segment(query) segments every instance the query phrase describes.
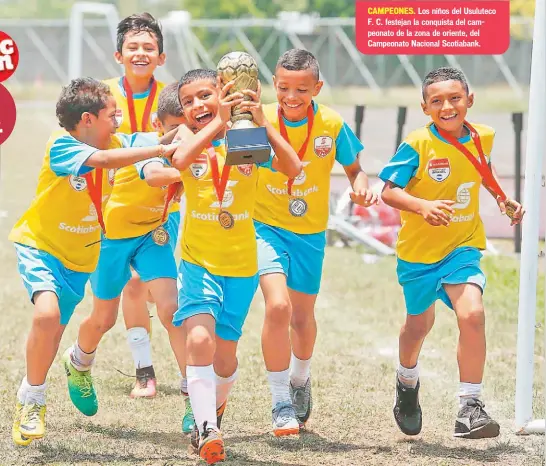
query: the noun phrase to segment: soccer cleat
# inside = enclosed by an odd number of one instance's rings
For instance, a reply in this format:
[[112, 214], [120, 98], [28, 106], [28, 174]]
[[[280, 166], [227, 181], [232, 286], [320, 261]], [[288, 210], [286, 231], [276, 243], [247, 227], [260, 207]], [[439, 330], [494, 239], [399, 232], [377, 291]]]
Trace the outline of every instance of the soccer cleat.
[[46, 407], [45, 405], [31, 404], [25, 404], [22, 409], [21, 418], [19, 428], [20, 435], [28, 439], [39, 439], [43, 437], [45, 433], [45, 419]]
[[303, 387], [294, 387], [290, 382], [290, 393], [293, 405], [300, 427], [303, 427], [308, 420], [310, 416], [312, 409], [311, 379], [309, 377]]
[[195, 421], [189, 396], [183, 394], [184, 398], [185, 408], [185, 413], [182, 422], [182, 432], [185, 434], [191, 434], [195, 423]]
[[498, 436], [500, 432], [500, 425], [490, 417], [485, 411], [483, 402], [476, 398], [469, 398], [465, 405], [459, 411], [457, 419], [455, 423], [455, 431], [454, 436], [460, 438], [476, 439], [489, 438], [493, 438]]
[[90, 370], [86, 371], [79, 371], [71, 364], [70, 348], [62, 355], [62, 361], [67, 377], [68, 387], [70, 398], [75, 407], [86, 416], [94, 416], [98, 410], [98, 402], [92, 379]]
[[155, 397], [157, 392], [156, 389], [157, 383], [153, 366], [148, 367], [136, 369], [136, 380], [135, 385], [133, 389], [130, 394], [130, 398], [151, 398]]
[[278, 402], [272, 412], [272, 422], [274, 435], [278, 437], [290, 435], [298, 435], [300, 430], [300, 425], [296, 415], [296, 413], [292, 404], [288, 402]]
[[398, 426], [403, 433], [411, 436], [419, 434], [422, 428], [422, 411], [419, 402], [418, 394], [420, 386], [419, 380], [415, 388], [410, 388], [403, 385], [397, 377], [396, 388], [396, 393], [395, 404], [393, 410], [395, 420]]
[[[191, 444], [194, 449], [198, 449], [199, 443], [199, 431], [196, 423], [194, 421], [192, 428], [190, 432], [190, 440]], [[217, 426], [219, 430], [221, 425], [223, 415], [227, 404], [227, 399], [217, 410]], [[193, 412], [192, 417], [193, 419]]]
[[220, 430], [216, 428], [207, 426], [207, 421], [205, 421], [203, 425], [203, 432], [200, 436], [198, 450], [199, 457], [206, 461], [210, 465], [224, 460], [225, 458], [224, 442]]
[[23, 409], [23, 405], [18, 401], [16, 404], [15, 412], [14, 414], [12, 428], [12, 438], [15, 444], [22, 446], [27, 446], [31, 443], [33, 439], [29, 437], [23, 436], [20, 432], [20, 423]]

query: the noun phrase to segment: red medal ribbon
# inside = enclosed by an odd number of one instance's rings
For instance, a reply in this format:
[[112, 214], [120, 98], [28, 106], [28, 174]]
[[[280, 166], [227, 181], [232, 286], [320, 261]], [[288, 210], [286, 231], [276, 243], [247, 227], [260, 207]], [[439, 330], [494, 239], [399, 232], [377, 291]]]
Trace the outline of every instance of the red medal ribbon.
[[220, 211], [222, 208], [222, 204], [225, 191], [229, 177], [231, 166], [226, 164], [225, 163], [222, 172], [221, 178], [220, 179], [219, 171], [218, 162], [215, 151], [212, 145], [208, 145], [207, 150], [208, 154], [211, 165], [212, 177], [214, 186], [220, 206]]
[[169, 185], [165, 201], [163, 213], [161, 222], [164, 223], [166, 219], [168, 207], [169, 207], [169, 204], [174, 197], [177, 192], [179, 187], [182, 183], [180, 182], [176, 182]]
[[94, 206], [96, 210], [98, 222], [100, 225], [104, 234], [106, 234], [106, 230], [102, 213], [102, 189], [103, 169], [95, 169], [97, 179], [93, 180], [92, 172], [83, 175], [83, 177], [86, 181], [87, 185], [87, 190]]
[[[314, 113], [313, 104], [312, 102], [307, 111], [307, 136], [305, 140], [299, 150], [297, 155], [298, 155], [300, 161], [302, 161], [305, 155], [308, 145], [314, 122]], [[278, 106], [278, 117], [280, 133], [286, 142], [290, 143], [285, 123], [282, 114], [281, 108], [282, 107]], [[288, 194], [291, 195], [294, 178], [289, 179], [287, 184], [288, 188]]]
[[504, 201], [508, 198], [494, 177], [485, 157], [478, 132], [465, 120], [464, 125], [469, 129], [471, 137], [479, 154], [480, 163], [476, 158], [466, 147], [455, 138], [438, 127], [435, 126], [440, 136], [463, 153], [466, 157], [473, 165], [481, 176], [485, 184], [498, 196]]
[[[126, 94], [132, 133], [138, 132], [135, 110], [134, 105], [133, 93], [127, 79], [124, 75], [123, 82], [123, 86]], [[148, 125], [152, 106], [157, 92], [157, 83], [153, 77], [152, 79], [152, 84], [149, 96], [148, 96], [145, 108], [143, 115], [141, 126], [141, 131], [145, 132]]]

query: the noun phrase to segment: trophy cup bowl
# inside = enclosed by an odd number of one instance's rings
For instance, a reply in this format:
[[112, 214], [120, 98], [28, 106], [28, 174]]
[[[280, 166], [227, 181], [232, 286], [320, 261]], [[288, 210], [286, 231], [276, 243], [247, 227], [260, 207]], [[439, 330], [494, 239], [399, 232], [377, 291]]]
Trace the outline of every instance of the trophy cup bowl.
[[[265, 127], [259, 127], [254, 123], [252, 114], [247, 111], [241, 111], [240, 106], [232, 107], [231, 121], [232, 125], [226, 134], [226, 145], [227, 149], [226, 164], [231, 165], [241, 165], [255, 163], [263, 163], [269, 160], [271, 152], [271, 147], [267, 137], [267, 133]], [[244, 52], [232, 52], [223, 56], [217, 66], [217, 72], [223, 85], [234, 80], [234, 86], [230, 89], [229, 94], [246, 90], [258, 91], [258, 65], [252, 56]], [[245, 95], [244, 100], [251, 101], [250, 97]]]

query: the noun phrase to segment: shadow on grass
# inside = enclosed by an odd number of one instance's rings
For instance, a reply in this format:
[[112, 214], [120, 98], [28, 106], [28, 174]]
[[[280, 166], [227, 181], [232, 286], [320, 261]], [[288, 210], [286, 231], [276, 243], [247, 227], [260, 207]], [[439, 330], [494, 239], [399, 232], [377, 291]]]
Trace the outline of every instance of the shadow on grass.
[[185, 436], [181, 431], [173, 432], [161, 432], [143, 431], [124, 426], [112, 427], [83, 423], [78, 426], [87, 432], [98, 434], [118, 440], [126, 440], [142, 442], [146, 442], [155, 445], [178, 449], [188, 447], [190, 442], [189, 437]]
[[459, 446], [453, 447], [444, 445], [440, 443], [431, 443], [421, 440], [409, 440], [405, 442], [411, 445], [411, 452], [412, 456], [419, 456], [429, 458], [439, 458], [465, 460], [470, 460], [480, 462], [496, 462], [506, 460], [505, 455], [526, 454], [525, 448], [513, 445], [508, 442], [500, 441], [496, 444], [484, 450], [471, 448], [466, 446]]
[[339, 441], [329, 440], [312, 431], [304, 431], [299, 436], [289, 436], [278, 438], [274, 436], [271, 432], [267, 432], [259, 434], [242, 435], [233, 437], [227, 437], [226, 442], [227, 446], [248, 442], [261, 441], [273, 448], [284, 451], [295, 452], [304, 451], [309, 452], [342, 453], [354, 451], [365, 451], [372, 454], [392, 454], [392, 447], [388, 446], [366, 446], [349, 443], [343, 443]]

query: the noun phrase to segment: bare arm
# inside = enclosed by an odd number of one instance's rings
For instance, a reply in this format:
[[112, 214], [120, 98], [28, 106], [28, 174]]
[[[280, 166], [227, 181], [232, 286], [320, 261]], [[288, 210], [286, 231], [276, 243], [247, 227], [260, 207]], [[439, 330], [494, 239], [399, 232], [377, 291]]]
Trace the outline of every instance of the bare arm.
[[275, 154], [272, 163], [272, 168], [284, 174], [289, 178], [294, 178], [299, 175], [303, 167], [303, 165], [294, 149], [281, 135], [273, 126], [269, 121], [265, 120], [265, 126], [268, 138]]
[[367, 174], [362, 169], [358, 158], [350, 165], [343, 167], [352, 187], [353, 191], [350, 195], [352, 201], [357, 204], [367, 207], [378, 203], [378, 195], [369, 189], [369, 182]]
[[150, 162], [145, 165], [143, 169], [144, 178], [148, 185], [152, 187], [162, 187], [180, 181], [180, 171], [176, 168], [164, 166], [161, 162]]
[[154, 145], [156, 146], [143, 147], [119, 148], [115, 149], [99, 150], [93, 153], [83, 164], [89, 167], [109, 169], [112, 168], [121, 168], [152, 157], [168, 157], [174, 153], [178, 145], [174, 144], [163, 145]]
[[383, 189], [381, 197], [384, 202], [388, 205], [399, 210], [410, 212], [420, 215], [430, 224], [434, 226], [445, 225], [449, 225], [450, 215], [454, 213], [452, 206], [455, 202], [451, 200], [442, 200], [430, 201], [418, 198], [409, 194], [405, 190], [391, 182], [387, 181]]

